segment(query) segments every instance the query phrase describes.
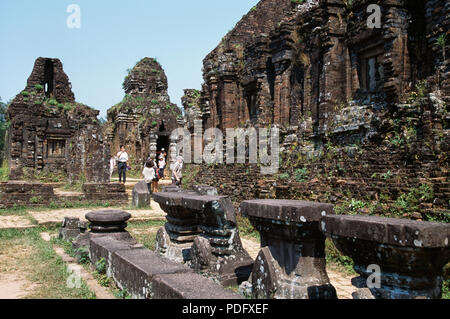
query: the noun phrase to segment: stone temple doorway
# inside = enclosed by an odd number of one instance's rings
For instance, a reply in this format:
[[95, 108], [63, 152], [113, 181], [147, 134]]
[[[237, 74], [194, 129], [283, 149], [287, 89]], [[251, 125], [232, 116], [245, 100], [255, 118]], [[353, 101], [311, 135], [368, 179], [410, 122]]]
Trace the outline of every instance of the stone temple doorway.
[[164, 124], [164, 122], [163, 121], [159, 128], [159, 132], [157, 134], [156, 152], [156, 156], [158, 159], [160, 155], [163, 149], [165, 149], [164, 150], [166, 154], [166, 163], [165, 176], [168, 176], [168, 171], [169, 173], [168, 167], [170, 166], [169, 163], [170, 159], [169, 158], [170, 136], [170, 132], [166, 131]]
[[169, 133], [160, 133], [158, 134], [157, 145], [157, 152], [158, 156], [163, 147], [167, 154], [170, 146]]

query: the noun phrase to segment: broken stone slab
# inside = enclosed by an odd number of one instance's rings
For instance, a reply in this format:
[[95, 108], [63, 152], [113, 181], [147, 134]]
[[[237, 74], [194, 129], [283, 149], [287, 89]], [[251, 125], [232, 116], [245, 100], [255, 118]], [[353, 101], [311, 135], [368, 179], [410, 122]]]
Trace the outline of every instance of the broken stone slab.
[[125, 289], [134, 299], [152, 299], [154, 295], [152, 284], [154, 276], [164, 274], [189, 273], [193, 271], [188, 267], [160, 256], [148, 249], [142, 248], [143, 249], [119, 250], [111, 254], [111, 262], [110, 271], [113, 279], [120, 289]]
[[[167, 214], [167, 224], [157, 232], [157, 247], [160, 254], [177, 261], [189, 261], [192, 268], [199, 272], [204, 272], [216, 277], [223, 285], [235, 284], [247, 279], [251, 271], [253, 261], [247, 252], [243, 249], [236, 223], [234, 208], [229, 198], [224, 196], [199, 195], [193, 192], [169, 192], [155, 194], [154, 199]], [[180, 242], [180, 238], [187, 240]]]
[[202, 299], [241, 299], [241, 296], [229, 290], [225, 290], [222, 286], [203, 276], [195, 273], [181, 273], [176, 274], [163, 274], [155, 276], [152, 281], [154, 296], [153, 294], [153, 299], [191, 299], [197, 300]]
[[337, 248], [344, 254], [351, 257], [355, 264], [354, 268], [361, 276], [358, 281], [360, 289], [354, 294], [354, 298], [361, 299], [375, 298], [380, 299], [391, 299], [440, 298], [442, 293], [443, 268], [450, 260], [450, 249], [449, 245], [450, 231], [450, 224], [413, 221], [412, 220], [365, 216], [325, 216], [322, 221], [321, 226], [324, 233], [332, 238]]
[[80, 220], [79, 218], [65, 217], [62, 222], [62, 226], [59, 230], [58, 238], [68, 241], [72, 241], [78, 236], [86, 231], [87, 227], [87, 226], [86, 222]]
[[150, 206], [151, 194], [148, 189], [147, 183], [145, 181], [141, 181], [134, 186], [132, 193], [132, 202], [133, 206], [139, 208], [148, 207]]
[[81, 251], [81, 253], [88, 251], [91, 238], [106, 237], [126, 242], [130, 244], [137, 244], [136, 240], [126, 231], [127, 221], [131, 218], [131, 214], [120, 210], [103, 210], [101, 211], [95, 211], [87, 213], [85, 217], [90, 223], [89, 225], [90, 231], [79, 235], [73, 242], [72, 247], [77, 251]]
[[325, 248], [325, 237], [320, 230], [320, 220], [324, 215], [334, 214], [333, 206], [329, 204], [290, 200], [253, 200], [241, 202], [240, 211], [244, 217], [248, 217], [253, 225], [259, 232], [261, 236], [261, 250], [255, 261], [251, 277], [253, 298], [298, 299], [337, 299], [336, 290], [331, 284], [326, 271]]

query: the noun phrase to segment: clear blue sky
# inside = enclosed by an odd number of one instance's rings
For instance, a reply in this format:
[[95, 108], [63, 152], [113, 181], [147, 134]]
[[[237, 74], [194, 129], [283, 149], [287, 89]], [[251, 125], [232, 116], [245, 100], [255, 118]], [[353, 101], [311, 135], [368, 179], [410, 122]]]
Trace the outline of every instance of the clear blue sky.
[[[127, 69], [132, 67], [143, 57], [156, 57], [165, 70], [169, 81], [169, 92], [172, 102], [181, 106], [181, 97], [185, 88], [200, 88], [202, 81], [202, 61], [207, 54], [218, 45], [224, 35], [256, 4], [259, 0], [199, 0], [189, 1], [175, 0], [171, 1], [151, 0], [37, 0], [0, 0], [0, 96], [5, 103], [23, 90], [37, 56], [60, 58], [69, 77], [77, 100], [101, 111], [101, 116], [106, 116], [106, 110], [123, 99], [122, 83]], [[81, 29], [68, 29], [66, 22], [70, 14], [65, 11], [70, 4], [78, 4], [81, 9]]]

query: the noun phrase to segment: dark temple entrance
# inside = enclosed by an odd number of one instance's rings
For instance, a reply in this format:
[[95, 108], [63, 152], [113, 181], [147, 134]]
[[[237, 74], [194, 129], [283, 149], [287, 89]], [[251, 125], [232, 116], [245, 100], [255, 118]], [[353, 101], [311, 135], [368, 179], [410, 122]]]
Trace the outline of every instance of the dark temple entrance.
[[163, 148], [167, 154], [168, 154], [170, 143], [170, 132], [166, 131], [164, 124], [164, 122], [163, 121], [159, 128], [159, 131], [157, 135], [158, 136], [157, 141], [157, 156], [159, 157], [160, 152], [161, 152]]

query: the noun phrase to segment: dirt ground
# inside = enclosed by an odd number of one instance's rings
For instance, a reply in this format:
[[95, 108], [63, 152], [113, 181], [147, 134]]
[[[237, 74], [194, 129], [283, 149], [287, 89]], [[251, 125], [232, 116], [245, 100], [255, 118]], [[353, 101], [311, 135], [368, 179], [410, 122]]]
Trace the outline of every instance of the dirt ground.
[[0, 244], [0, 299], [18, 299], [25, 298], [36, 286], [28, 280], [26, 275], [29, 271], [26, 261], [32, 254], [32, 248], [22, 243], [17, 242], [17, 244], [15, 245]]

